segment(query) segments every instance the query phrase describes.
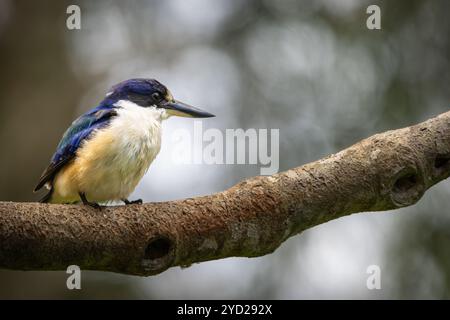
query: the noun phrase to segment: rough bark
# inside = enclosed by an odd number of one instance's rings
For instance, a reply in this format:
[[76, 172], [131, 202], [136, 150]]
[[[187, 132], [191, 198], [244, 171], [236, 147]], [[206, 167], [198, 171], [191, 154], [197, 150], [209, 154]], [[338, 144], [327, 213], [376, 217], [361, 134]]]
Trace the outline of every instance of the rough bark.
[[450, 111], [418, 125], [374, 135], [338, 153], [312, 163], [271, 176], [250, 178], [225, 191], [212, 195], [176, 201], [104, 208], [101, 212], [83, 205], [54, 205], [31, 203], [0, 202], [0, 268], [23, 270], [65, 270], [68, 265], [75, 264], [84, 269], [109, 271], [137, 275], [155, 275], [173, 266], [184, 266], [203, 261], [235, 256], [253, 257], [271, 253], [286, 239], [318, 224], [357, 212], [388, 210], [411, 205], [417, 202], [427, 189], [450, 175]]

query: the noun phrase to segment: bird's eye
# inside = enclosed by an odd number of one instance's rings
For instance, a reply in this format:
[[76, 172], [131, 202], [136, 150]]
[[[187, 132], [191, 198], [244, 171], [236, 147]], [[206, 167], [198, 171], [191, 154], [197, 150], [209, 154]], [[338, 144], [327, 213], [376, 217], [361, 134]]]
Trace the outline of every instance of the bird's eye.
[[162, 96], [161, 95], [160, 93], [156, 92], [155, 91], [152, 95], [153, 100], [158, 101], [160, 101]]

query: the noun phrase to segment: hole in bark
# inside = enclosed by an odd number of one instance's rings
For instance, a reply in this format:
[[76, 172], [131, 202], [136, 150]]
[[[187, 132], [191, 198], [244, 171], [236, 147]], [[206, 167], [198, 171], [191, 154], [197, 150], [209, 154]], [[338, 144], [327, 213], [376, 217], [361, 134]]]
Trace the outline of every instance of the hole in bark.
[[423, 180], [423, 176], [416, 169], [411, 167], [407, 167], [400, 171], [397, 175], [391, 191], [391, 199], [397, 207], [401, 207], [414, 204], [419, 200], [425, 191], [425, 184]]
[[417, 183], [417, 178], [416, 174], [410, 173], [406, 175], [401, 177], [395, 182], [393, 190], [396, 193], [402, 193], [407, 192], [414, 187]]
[[152, 260], [161, 258], [169, 254], [172, 244], [170, 240], [166, 238], [156, 238], [151, 241], [147, 246], [145, 252], [144, 259], [147, 259]]
[[438, 175], [439, 175], [450, 170], [450, 155], [448, 154], [444, 155], [439, 155], [435, 158], [434, 167], [435, 168]]
[[142, 273], [144, 275], [149, 275], [159, 273], [165, 270], [171, 266], [174, 261], [176, 257], [175, 253], [176, 251], [176, 241], [169, 236], [158, 235], [151, 238], [150, 239], [146, 247], [141, 261]]

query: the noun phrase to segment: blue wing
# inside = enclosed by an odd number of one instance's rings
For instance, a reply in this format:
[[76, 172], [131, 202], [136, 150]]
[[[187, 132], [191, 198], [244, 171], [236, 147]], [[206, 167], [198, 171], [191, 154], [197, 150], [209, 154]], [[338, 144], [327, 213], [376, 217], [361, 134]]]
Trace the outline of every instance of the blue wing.
[[88, 139], [93, 131], [108, 125], [112, 118], [117, 115], [116, 110], [110, 106], [99, 106], [84, 114], [74, 121], [64, 134], [51, 160], [51, 162], [41, 176], [38, 183], [35, 188], [34, 191], [38, 190], [48, 182], [51, 182], [58, 171], [74, 158], [76, 152], [84, 140]]

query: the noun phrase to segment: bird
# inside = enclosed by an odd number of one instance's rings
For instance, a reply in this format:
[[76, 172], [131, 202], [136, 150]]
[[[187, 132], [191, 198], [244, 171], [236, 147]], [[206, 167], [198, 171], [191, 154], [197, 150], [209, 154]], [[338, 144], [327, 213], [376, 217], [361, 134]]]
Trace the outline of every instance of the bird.
[[174, 99], [168, 88], [155, 79], [137, 78], [123, 81], [113, 86], [98, 105], [77, 118], [64, 133], [48, 166], [42, 174], [34, 190], [36, 192], [45, 186], [48, 190], [39, 202], [50, 203], [71, 204], [80, 203], [96, 208], [101, 208], [100, 203], [119, 201], [129, 204], [142, 204], [142, 199], [130, 201], [129, 196], [134, 190], [161, 149], [161, 122], [173, 116], [200, 118], [215, 117], [212, 114]]

